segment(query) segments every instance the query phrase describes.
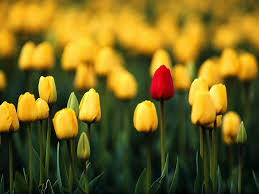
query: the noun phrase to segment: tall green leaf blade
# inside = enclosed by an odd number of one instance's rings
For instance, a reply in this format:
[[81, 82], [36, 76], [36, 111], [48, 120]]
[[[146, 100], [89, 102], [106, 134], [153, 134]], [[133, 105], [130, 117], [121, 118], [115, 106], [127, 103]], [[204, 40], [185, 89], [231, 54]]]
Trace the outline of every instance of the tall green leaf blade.
[[18, 172], [16, 172], [15, 177], [15, 191], [18, 193], [28, 193], [29, 189], [28, 191], [28, 186], [23, 176]]
[[252, 169], [253, 178], [256, 185], [256, 187], [259, 193], [259, 185], [258, 180], [253, 170]]
[[179, 170], [180, 166], [178, 156], [177, 158], [176, 165], [174, 175], [170, 186], [169, 193], [171, 193], [175, 192], [178, 182], [179, 176]]
[[60, 193], [63, 193], [61, 176], [60, 171], [60, 145], [58, 141], [57, 148], [57, 179], [58, 183], [57, 181], [58, 184]]
[[145, 168], [140, 175], [138, 179], [137, 183], [135, 187], [135, 192], [133, 193], [138, 194], [142, 194], [146, 192], [146, 180], [147, 172], [146, 168]]
[[0, 193], [4, 193], [4, 178], [2, 173], [0, 184]]
[[150, 192], [153, 194], [157, 193], [160, 188], [161, 184], [164, 180], [162, 180], [166, 178], [162, 176], [163, 177], [160, 177], [153, 182], [151, 186]]
[[104, 174], [104, 172], [103, 172], [90, 181], [88, 187], [89, 185], [89, 193], [95, 193], [95, 189], [98, 187], [98, 183], [99, 184], [101, 179]]

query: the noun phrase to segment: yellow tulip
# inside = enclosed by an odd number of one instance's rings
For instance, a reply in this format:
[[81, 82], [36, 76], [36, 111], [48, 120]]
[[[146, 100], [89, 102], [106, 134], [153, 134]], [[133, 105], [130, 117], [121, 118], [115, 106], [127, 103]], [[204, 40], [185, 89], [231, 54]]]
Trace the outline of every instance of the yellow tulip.
[[192, 83], [190, 87], [189, 94], [189, 103], [192, 107], [193, 106], [196, 96], [197, 92], [200, 91], [208, 91], [208, 85], [206, 81], [202, 78], [196, 78]]
[[112, 92], [115, 86], [116, 87], [115, 85], [117, 84], [117, 81], [116, 81], [121, 70], [122, 71], [126, 71], [124, 67], [121, 65], [115, 65], [109, 73], [107, 77], [107, 84], [108, 90], [109, 88]]
[[135, 77], [130, 73], [126, 71], [119, 71], [117, 75], [118, 77], [114, 80], [116, 81], [113, 86], [113, 91], [115, 96], [119, 99], [123, 100], [127, 100], [131, 99], [135, 97], [137, 93], [137, 83]]
[[216, 113], [218, 114], [222, 114], [226, 112], [227, 108], [227, 93], [225, 85], [221, 84], [217, 84], [212, 86], [209, 92], [211, 96], [213, 101], [216, 108]]
[[3, 91], [6, 87], [6, 79], [5, 74], [1, 69], [0, 72], [0, 91]]
[[209, 59], [210, 60], [206, 60], [201, 66], [199, 70], [198, 77], [202, 77], [203, 79], [207, 81], [209, 88], [215, 84], [219, 83], [221, 80], [220, 75], [218, 71], [218, 67], [216, 65], [214, 61]]
[[[77, 45], [78, 49], [79, 61], [80, 63], [93, 64], [94, 62], [94, 57], [96, 56], [97, 52], [97, 48], [96, 44], [93, 40], [88, 37], [82, 37], [78, 39], [75, 44]], [[78, 63], [77, 65], [79, 65]]]
[[7, 19], [8, 27], [15, 32], [21, 32], [23, 30], [24, 26], [24, 19], [26, 11], [26, 7], [25, 2], [18, 1], [18, 2], [13, 3], [9, 10], [8, 11], [8, 17]]
[[47, 42], [42, 42], [44, 43], [39, 44], [35, 49], [33, 53], [32, 60], [33, 65], [36, 69], [41, 70], [48, 70], [52, 68], [54, 64], [54, 51], [51, 45]]
[[[221, 126], [222, 122], [222, 115], [217, 115], [216, 118], [216, 128], [219, 128]], [[213, 129], [214, 127], [215, 121], [211, 123], [207, 125], [206, 124], [206, 128], [210, 128]]]
[[226, 144], [230, 144], [235, 143], [237, 135], [241, 121], [239, 115], [236, 113], [231, 111], [227, 113], [226, 113], [223, 118], [222, 129], [222, 137], [224, 141]]
[[40, 98], [41, 98], [47, 102], [48, 104], [52, 104], [52, 103], [56, 102], [57, 98], [57, 94], [55, 82], [54, 78], [51, 76], [49, 76], [45, 77], [41, 76], [39, 81], [38, 88]]
[[216, 109], [213, 101], [208, 91], [198, 91], [196, 95], [194, 103], [192, 107], [191, 118], [193, 124], [198, 125], [205, 126], [215, 121], [216, 117]]
[[5, 100], [0, 106], [0, 132], [14, 132], [18, 130], [19, 128], [19, 121], [17, 115], [16, 110], [14, 105], [6, 102]]
[[134, 126], [138, 132], [149, 132], [154, 131], [157, 129], [158, 121], [157, 114], [155, 106], [151, 101], [146, 100], [141, 103], [139, 103], [135, 109], [134, 114], [133, 120]]
[[113, 67], [115, 65], [121, 64], [122, 62], [120, 56], [110, 47], [104, 47], [98, 52], [95, 61], [95, 70], [97, 74], [97, 75], [102, 76], [106, 76], [110, 71]]
[[37, 118], [38, 120], [42, 120], [48, 118], [49, 114], [49, 107], [46, 101], [40, 98], [39, 97], [36, 101], [37, 111], [38, 115], [37, 113]]
[[80, 64], [77, 68], [75, 77], [74, 82], [74, 87], [78, 89], [79, 90], [87, 90], [96, 86], [96, 75], [93, 66], [91, 65]]
[[79, 107], [79, 120], [89, 123], [97, 122], [100, 120], [101, 116], [101, 108], [100, 104], [99, 95], [94, 89], [91, 89], [87, 92], [86, 92], [81, 100]]
[[257, 69], [257, 64], [255, 56], [249, 53], [242, 53], [241, 55], [240, 53], [239, 60], [238, 77], [240, 80], [245, 81], [249, 81], [254, 80], [257, 75], [258, 67]]
[[79, 49], [78, 45], [74, 42], [71, 42], [67, 44], [64, 49], [61, 60], [62, 69], [68, 71], [75, 70], [78, 65], [80, 64]]
[[23, 122], [29, 122], [37, 120], [37, 114], [38, 116], [36, 103], [34, 95], [29, 93], [30, 92], [26, 92], [26, 93], [19, 96], [17, 108], [17, 112], [19, 120]]
[[238, 68], [239, 64], [238, 57], [236, 53], [233, 49], [231, 49], [227, 48], [229, 49], [224, 49], [224, 50], [221, 56], [220, 61], [220, 72], [221, 76], [225, 78], [228, 77], [232, 77], [237, 75]]
[[16, 44], [15, 36], [9, 31], [5, 29], [1, 30], [0, 31], [0, 56], [3, 57], [8, 57], [12, 55], [14, 53]]
[[185, 91], [189, 89], [191, 82], [189, 73], [186, 67], [182, 65], [178, 64], [173, 67], [172, 72], [174, 84], [174, 88], [179, 91]]
[[29, 70], [33, 68], [33, 65], [32, 58], [35, 48], [35, 46], [33, 42], [30, 41], [26, 43], [22, 48], [19, 59], [18, 64], [19, 62], [19, 68], [22, 70]]
[[56, 113], [53, 119], [53, 124], [56, 135], [58, 139], [67, 139], [74, 138], [78, 133], [78, 123], [76, 115], [74, 111], [75, 110], [73, 110], [69, 108], [64, 108]]
[[154, 54], [152, 58], [150, 69], [150, 74], [152, 78], [154, 74], [157, 69], [162, 65], [164, 65], [171, 70], [172, 68], [171, 60], [170, 57], [169, 53], [168, 53], [164, 50], [162, 49], [158, 49], [160, 50], [157, 50]]

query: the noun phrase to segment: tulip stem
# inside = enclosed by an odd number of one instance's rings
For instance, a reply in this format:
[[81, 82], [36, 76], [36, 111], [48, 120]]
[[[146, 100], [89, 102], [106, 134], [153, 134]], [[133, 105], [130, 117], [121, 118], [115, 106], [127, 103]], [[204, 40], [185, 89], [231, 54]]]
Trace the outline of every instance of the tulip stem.
[[207, 129], [203, 128], [202, 130], [203, 142], [203, 153], [204, 169], [204, 178], [205, 188], [205, 192], [208, 194], [209, 192], [209, 182], [208, 167], [208, 157], [207, 142], [206, 132], [205, 130]]
[[90, 148], [91, 146], [90, 142], [92, 141], [90, 141], [91, 137], [91, 123], [86, 124], [88, 125], [87, 132], [87, 134], [89, 142]]
[[32, 123], [28, 123], [28, 135], [29, 151], [29, 193], [31, 194], [32, 192], [32, 188], [33, 176], [32, 178], [33, 174], [33, 165], [32, 150]]
[[73, 178], [81, 192], [84, 193], [85, 193], [85, 192], [82, 186], [81, 186], [79, 181], [75, 173], [74, 164], [73, 157], [74, 153], [73, 155], [74, 149], [74, 139], [72, 139], [71, 142], [68, 140], [67, 141], [67, 149], [69, 153], [69, 158], [71, 166], [71, 167]]
[[180, 122], [180, 126], [178, 131], [179, 133], [179, 137], [178, 142], [180, 154], [184, 154], [185, 152], [186, 142], [185, 119], [184, 104], [184, 100], [185, 94], [184, 92], [180, 92], [179, 95], [179, 108]]
[[151, 153], [150, 138], [150, 134], [148, 134], [150, 133], [146, 134], [146, 150], [147, 166], [147, 176], [146, 193], [148, 194], [150, 193], [151, 179]]
[[214, 173], [213, 168], [213, 160], [214, 152], [213, 147], [214, 149], [213, 145], [213, 141], [212, 132], [213, 129], [209, 129], [209, 142], [210, 146], [209, 144], [210, 150], [209, 149], [210, 153], [209, 151], [210, 159], [210, 167], [209, 165], [210, 169], [210, 177], [212, 181], [213, 184], [213, 171]]
[[203, 130], [201, 126], [200, 128], [200, 155], [203, 160]]
[[242, 182], [241, 184], [242, 180], [242, 145], [240, 145], [239, 150], [239, 158], [238, 173], [238, 194], [241, 194], [241, 188]]
[[249, 99], [250, 91], [250, 82], [245, 82], [244, 85], [244, 101], [243, 105], [244, 107], [243, 109], [245, 122], [248, 123], [250, 119], [250, 97]]
[[86, 164], [83, 164], [84, 170], [84, 174], [85, 188], [85, 193], [88, 194], [89, 193], [88, 188], [88, 180], [86, 168], [87, 163], [89, 162], [86, 162]]
[[51, 130], [51, 104], [49, 107], [48, 125], [47, 135], [46, 144], [46, 151], [45, 164], [46, 178], [48, 178], [49, 164], [50, 150], [50, 146]]
[[216, 192], [217, 188], [217, 176], [216, 176], [218, 164], [217, 159], [218, 155], [217, 151], [218, 153], [218, 132], [216, 124], [216, 122], [215, 120], [214, 127], [214, 128], [212, 132], [213, 140], [214, 144], [212, 145], [214, 146], [213, 151], [214, 152], [213, 157], [213, 181], [212, 179], [213, 186], [212, 184], [213, 188], [213, 192]]
[[40, 120], [40, 178], [39, 185], [41, 185], [43, 181], [43, 122], [44, 121]]
[[164, 101], [162, 98], [160, 101], [160, 116], [161, 121], [160, 125], [161, 129], [160, 131], [161, 145], [161, 175], [163, 170], [164, 169], [165, 157], [165, 120], [164, 105]]
[[233, 164], [234, 159], [233, 154], [233, 145], [229, 145], [228, 147], [229, 149], [228, 150], [229, 154], [228, 152], [229, 158], [229, 175], [231, 178], [232, 174]]
[[13, 147], [12, 143], [13, 145], [12, 133], [10, 133], [8, 134], [9, 140], [9, 176], [10, 190], [10, 194], [14, 193], [13, 192]]

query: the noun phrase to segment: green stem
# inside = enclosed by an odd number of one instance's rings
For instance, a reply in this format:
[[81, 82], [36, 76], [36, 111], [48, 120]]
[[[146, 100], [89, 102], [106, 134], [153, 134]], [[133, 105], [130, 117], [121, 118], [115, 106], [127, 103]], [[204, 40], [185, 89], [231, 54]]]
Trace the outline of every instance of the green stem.
[[160, 127], [161, 128], [160, 131], [161, 147], [161, 175], [163, 170], [164, 169], [165, 159], [165, 120], [164, 105], [164, 101], [165, 100], [161, 99], [160, 104], [160, 120], [161, 118]]
[[13, 192], [13, 147], [12, 143], [13, 145], [12, 133], [10, 133], [8, 134], [9, 140], [9, 176], [10, 190], [10, 194], [14, 193]]
[[216, 192], [217, 188], [217, 175], [216, 177], [217, 172], [218, 162], [217, 163], [218, 151], [218, 131], [216, 125], [216, 123], [214, 123], [215, 128], [214, 126], [212, 137], [213, 135], [213, 143], [214, 141], [213, 147], [214, 145], [213, 151], [214, 149], [213, 162], [214, 162], [213, 165], [213, 181], [212, 179], [213, 187], [213, 192]]
[[43, 181], [43, 122], [44, 121], [40, 120], [40, 178], [39, 185], [42, 185]]
[[207, 142], [206, 132], [205, 130], [207, 129], [203, 128], [202, 130], [203, 142], [203, 153], [204, 169], [204, 178], [205, 188], [205, 192], [208, 194], [209, 192], [209, 181], [208, 166], [208, 157]]
[[46, 144], [46, 151], [45, 164], [46, 178], [48, 178], [49, 166], [50, 149], [50, 145], [51, 131], [51, 106], [49, 106], [49, 110], [48, 125], [47, 135]]
[[249, 98], [250, 92], [250, 82], [245, 82], [244, 85], [244, 98], [243, 107], [245, 108], [243, 108], [245, 123], [248, 124], [250, 119], [250, 96]]
[[148, 194], [150, 193], [151, 179], [151, 154], [150, 139], [150, 134], [147, 134], [146, 137], [146, 149], [147, 165], [147, 178], [146, 193]]
[[209, 141], [210, 147], [209, 145], [210, 149], [209, 151], [210, 159], [210, 177], [213, 183], [213, 171], [214, 173], [213, 169], [214, 165], [212, 164], [214, 163], [213, 160], [214, 152], [213, 147], [214, 149], [213, 145], [212, 130], [214, 129], [209, 129]]
[[[74, 152], [73, 154], [74, 150], [73, 148], [74, 146], [74, 139], [72, 139], [71, 142], [69, 140], [67, 140], [67, 147], [69, 154], [69, 158], [71, 166], [71, 167], [73, 178], [81, 192], [84, 193], [85, 193], [85, 192], [82, 186], [81, 186], [79, 181], [75, 173], [74, 164], [73, 158]], [[69, 144], [71, 143], [71, 147]]]
[[200, 155], [203, 160], [203, 130], [201, 126], [200, 128]]
[[89, 193], [88, 186], [88, 180], [86, 168], [87, 163], [83, 165], [84, 167], [84, 174], [85, 188], [85, 193], [88, 194]]
[[69, 193], [73, 193], [72, 192], [73, 178], [71, 165], [70, 164], [69, 173], [68, 185], [68, 189]]
[[180, 100], [179, 105], [180, 119], [179, 136], [180, 138], [177, 140], [180, 142], [178, 142], [180, 154], [184, 154], [186, 145], [186, 137], [185, 120], [184, 103], [184, 97], [185, 97], [183, 92], [181, 92], [179, 96], [179, 102]]
[[87, 126], [88, 126], [87, 130], [87, 134], [89, 142], [90, 148], [91, 146], [90, 141], [91, 143], [90, 139], [91, 141], [91, 123], [88, 123]]
[[239, 158], [238, 173], [238, 194], [241, 194], [241, 190], [242, 180], [242, 145], [240, 145], [239, 150]]
[[33, 174], [33, 164], [32, 149], [32, 123], [28, 123], [28, 135], [29, 151], [29, 192], [30, 194], [32, 193], [32, 189], [33, 177], [32, 178]]
[[228, 150], [229, 154], [228, 152], [229, 158], [229, 175], [231, 178], [232, 174], [233, 164], [234, 159], [233, 154], [233, 145], [229, 145], [228, 147], [229, 149]]

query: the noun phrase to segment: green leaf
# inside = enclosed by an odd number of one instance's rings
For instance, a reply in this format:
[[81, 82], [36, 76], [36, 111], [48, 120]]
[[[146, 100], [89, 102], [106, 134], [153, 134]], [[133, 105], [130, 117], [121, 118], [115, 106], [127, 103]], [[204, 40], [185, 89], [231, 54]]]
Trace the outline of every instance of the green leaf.
[[220, 170], [220, 168], [218, 165], [217, 173], [218, 187], [218, 194], [222, 193], [223, 192], [222, 187], [222, 178]]
[[51, 183], [49, 179], [46, 181], [46, 187], [44, 189], [43, 193], [48, 193], [55, 194]]
[[25, 168], [23, 168], [23, 173], [26, 184], [28, 184], [28, 179]]
[[146, 179], [147, 173], [146, 168], [145, 168], [140, 175], [137, 182], [135, 188], [135, 192], [133, 193], [138, 194], [142, 194], [146, 192]]
[[89, 185], [89, 193], [95, 193], [95, 189], [98, 187], [98, 183], [99, 184], [101, 179], [104, 174], [104, 172], [103, 172], [90, 181], [88, 187]]
[[230, 184], [230, 193], [235, 193], [236, 191], [235, 190], [234, 181], [232, 180]]
[[4, 193], [4, 178], [2, 173], [0, 184], [0, 193]]
[[160, 177], [154, 181], [151, 186], [150, 192], [153, 194], [157, 193], [160, 188], [161, 184], [163, 181], [164, 178], [165, 180], [165, 177]]
[[253, 170], [252, 169], [253, 178], [256, 185], [257, 190], [259, 191], [259, 184], [256, 176]]
[[176, 166], [173, 178], [170, 186], [169, 193], [171, 193], [175, 192], [178, 182], [179, 176], [179, 170], [180, 166], [178, 157], [177, 156]]
[[18, 172], [16, 172], [15, 175], [15, 191], [18, 193], [28, 193], [29, 189], [28, 191], [28, 186], [26, 182], [24, 177]]
[[201, 175], [202, 175], [201, 168], [200, 166], [201, 160], [199, 152], [196, 152], [196, 176], [194, 186], [194, 192], [197, 193], [201, 193], [202, 191], [202, 187], [203, 187]]
[[169, 155], [168, 153], [166, 159], [165, 163], [164, 168], [162, 172], [162, 176], [168, 176], [168, 167], [169, 159]]
[[62, 184], [61, 176], [60, 171], [60, 156], [59, 158], [60, 154], [59, 155], [60, 151], [60, 145], [58, 141], [57, 148], [57, 182], [59, 187], [59, 191], [62, 193], [63, 193]]

